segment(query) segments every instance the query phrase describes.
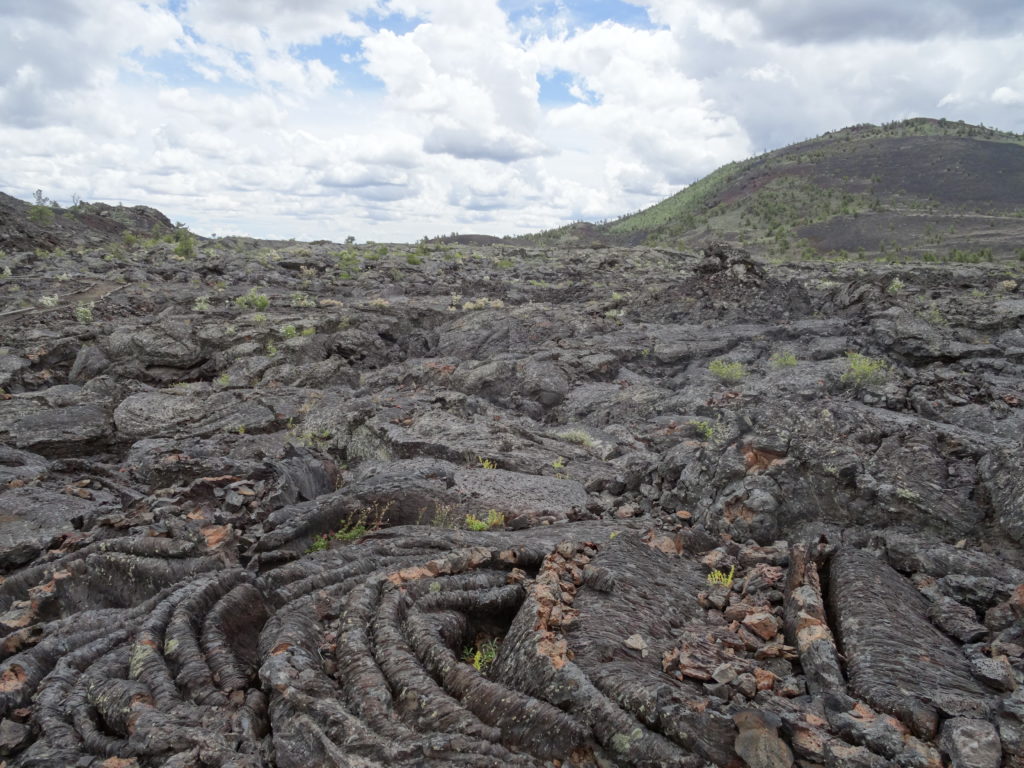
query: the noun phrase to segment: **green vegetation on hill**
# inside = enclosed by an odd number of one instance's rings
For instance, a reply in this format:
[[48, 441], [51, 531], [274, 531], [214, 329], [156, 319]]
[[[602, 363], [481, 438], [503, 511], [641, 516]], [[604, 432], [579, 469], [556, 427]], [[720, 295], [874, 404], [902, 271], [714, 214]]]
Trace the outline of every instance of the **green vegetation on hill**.
[[881, 125], [856, 125], [725, 166], [656, 205], [602, 225], [578, 223], [526, 239], [548, 244], [642, 244], [691, 250], [710, 240], [724, 239], [738, 243], [758, 255], [775, 258], [859, 257], [935, 261], [976, 261], [1020, 256], [1024, 233], [1024, 135], [959, 122], [918, 118]]

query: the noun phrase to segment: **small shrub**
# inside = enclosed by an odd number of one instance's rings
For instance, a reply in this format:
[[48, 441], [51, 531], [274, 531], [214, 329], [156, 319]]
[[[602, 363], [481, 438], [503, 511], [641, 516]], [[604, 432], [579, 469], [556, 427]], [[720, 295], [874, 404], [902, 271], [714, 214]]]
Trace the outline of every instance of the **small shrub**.
[[268, 341], [265, 348], [265, 352], [267, 356], [272, 357], [277, 355], [278, 351], [277, 347], [273, 343]]
[[[459, 527], [459, 514], [454, 505], [450, 504], [440, 504], [435, 507], [429, 523], [432, 527], [447, 529], [455, 529]], [[422, 523], [422, 514], [420, 521]]]
[[230, 375], [227, 373], [222, 373], [217, 379], [217, 384], [223, 387], [227, 387], [230, 383]]
[[235, 299], [235, 303], [238, 307], [251, 309], [264, 310], [268, 308], [270, 304], [270, 300], [267, 295], [259, 292], [256, 287], [252, 287], [247, 293]]
[[563, 469], [566, 465], [566, 461], [564, 457], [560, 456], [552, 462], [552, 467], [556, 469]]
[[843, 383], [856, 388], [880, 384], [888, 377], [888, 364], [882, 359], [873, 358], [851, 351], [848, 355], [848, 370], [840, 377]]
[[933, 326], [944, 326], [948, 325], [948, 321], [934, 301], [926, 309], [918, 313], [918, 316]]
[[474, 531], [482, 531], [490, 529], [485, 520], [481, 520], [472, 515], [466, 515], [465, 522], [467, 529]]
[[29, 212], [29, 217], [32, 222], [40, 226], [50, 226], [54, 221], [55, 215], [52, 209], [46, 205], [33, 205]]
[[76, 306], [74, 313], [76, 321], [83, 324], [90, 324], [93, 320], [93, 313], [94, 301], [87, 304], [81, 303]]
[[708, 421], [704, 420], [694, 420], [689, 422], [689, 423], [694, 429], [697, 435], [704, 441], [710, 441], [714, 439], [715, 435], [715, 425]]
[[307, 308], [316, 306], [316, 301], [305, 294], [301, 292], [294, 292], [291, 297], [291, 305], [294, 307], [298, 307]]
[[194, 258], [197, 254], [195, 241], [191, 234], [183, 230], [179, 230], [176, 236], [177, 241], [174, 250], [174, 256], [181, 260], [186, 260]]
[[557, 433], [557, 437], [566, 442], [577, 444], [586, 447], [593, 447], [596, 441], [586, 432], [582, 430], [567, 430]]
[[489, 470], [497, 469], [497, 463], [493, 460], [481, 457], [478, 457], [478, 463], [481, 468]]
[[769, 362], [773, 367], [778, 368], [792, 367], [797, 365], [798, 361], [796, 355], [789, 351], [779, 351], [772, 355]]
[[342, 542], [356, 540], [369, 532], [378, 530], [382, 527], [384, 516], [390, 507], [390, 503], [383, 505], [374, 505], [362, 511], [359, 515], [345, 523], [339, 530], [317, 535], [307, 552], [323, 551], [329, 548], [332, 542]]
[[886, 291], [891, 294], [899, 294], [905, 289], [905, 283], [898, 277], [894, 277], [888, 285]]
[[43, 295], [39, 300], [40, 305], [44, 307], [51, 308], [56, 306], [59, 302], [59, 294], [54, 294], [52, 295]]
[[294, 324], [287, 324], [279, 329], [279, 332], [284, 339], [290, 339], [295, 338], [298, 334], [298, 330]]
[[193, 311], [200, 312], [205, 312], [210, 310], [211, 308], [209, 297], [205, 296], [197, 297], [192, 307]]
[[747, 374], [745, 367], [741, 362], [731, 362], [719, 358], [712, 361], [708, 366], [710, 372], [723, 383], [732, 384], [736, 383], [744, 379]]
[[462, 310], [470, 311], [488, 308], [504, 308], [504, 302], [499, 299], [492, 299], [484, 297], [479, 299], [466, 301], [462, 305]]
[[406, 262], [411, 265], [418, 265], [423, 263], [423, 259], [415, 253], [409, 253], [406, 258]]

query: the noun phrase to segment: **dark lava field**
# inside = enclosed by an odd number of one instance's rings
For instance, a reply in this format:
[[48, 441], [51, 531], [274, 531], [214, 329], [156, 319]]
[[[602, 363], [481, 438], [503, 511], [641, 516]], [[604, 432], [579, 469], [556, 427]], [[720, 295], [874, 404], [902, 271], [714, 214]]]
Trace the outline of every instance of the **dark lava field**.
[[[536, 248], [498, 244], [394, 246], [191, 238], [153, 211], [96, 206], [58, 213], [56, 229], [7, 226], [0, 268], [0, 764], [12, 768], [496, 766], [838, 768], [1024, 766], [1024, 291], [1019, 263], [904, 264], [864, 261], [770, 263], [721, 244], [692, 253], [642, 247]], [[75, 216], [92, 221], [89, 236], [72, 237]]]

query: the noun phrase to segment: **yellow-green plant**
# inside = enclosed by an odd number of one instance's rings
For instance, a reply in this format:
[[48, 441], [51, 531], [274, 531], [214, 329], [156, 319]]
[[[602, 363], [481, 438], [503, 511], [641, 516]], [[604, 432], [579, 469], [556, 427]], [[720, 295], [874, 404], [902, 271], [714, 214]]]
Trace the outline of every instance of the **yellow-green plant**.
[[502, 527], [505, 521], [503, 513], [499, 512], [495, 509], [489, 509], [485, 519], [480, 519], [471, 514], [465, 516], [466, 527], [470, 530], [477, 531], [482, 531]]
[[772, 366], [776, 368], [783, 368], [796, 366], [798, 361], [796, 355], [790, 351], [778, 351], [773, 354], [769, 361]]
[[707, 584], [714, 586], [720, 586], [731, 587], [735, 573], [735, 566], [732, 566], [728, 572], [717, 569], [712, 570], [707, 576]]
[[482, 457], [478, 457], [478, 462], [480, 467], [484, 469], [491, 470], [496, 469], [498, 465], [495, 461]]
[[247, 293], [235, 299], [235, 304], [240, 307], [261, 310], [267, 309], [270, 304], [270, 300], [267, 295], [259, 292], [256, 287], [252, 287]]
[[371, 530], [378, 530], [382, 524], [384, 515], [391, 504], [382, 507], [375, 506], [363, 511], [355, 518], [345, 523], [336, 531], [331, 531], [315, 536], [312, 544], [306, 552], [324, 551], [329, 548], [332, 542], [352, 541], [361, 537]]
[[704, 420], [692, 420], [689, 423], [694, 429], [698, 436], [705, 441], [710, 441], [714, 439], [715, 435], [715, 425], [708, 421]]
[[84, 324], [90, 324], [93, 320], [93, 312], [94, 302], [86, 303], [81, 303], [76, 306], [74, 313], [77, 322]]
[[462, 305], [462, 309], [468, 311], [490, 308], [504, 308], [504, 302], [499, 299], [492, 299], [485, 297], [479, 299], [466, 301]]
[[728, 361], [718, 358], [710, 362], [707, 369], [723, 383], [732, 384], [737, 383], [746, 377], [747, 373], [745, 366], [741, 362], [735, 361]]
[[568, 430], [557, 433], [557, 437], [564, 441], [588, 447], [594, 447], [595, 441], [587, 432], [577, 429], [573, 430]]
[[884, 382], [888, 375], [889, 365], [882, 359], [869, 357], [856, 352], [848, 352], [847, 356], [848, 360], [848, 368], [841, 378], [843, 383], [856, 388], [880, 384]]
[[494, 639], [478, 642], [475, 648], [468, 646], [463, 650], [463, 660], [470, 664], [480, 673], [485, 674], [496, 659], [499, 648], [499, 642]]

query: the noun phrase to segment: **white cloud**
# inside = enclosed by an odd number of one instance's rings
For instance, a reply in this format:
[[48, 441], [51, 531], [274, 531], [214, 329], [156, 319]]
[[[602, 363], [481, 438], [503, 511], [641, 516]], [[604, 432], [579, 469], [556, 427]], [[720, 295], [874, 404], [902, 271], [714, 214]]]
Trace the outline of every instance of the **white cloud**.
[[1006, 86], [1000, 86], [993, 91], [991, 98], [992, 101], [1003, 105], [1013, 105], [1024, 104], [1024, 91], [1014, 88]]
[[[1018, 0], [909, 2], [780, 0], [630, 0], [648, 11], [652, 24], [637, 27], [611, 19], [589, 25], [561, 4], [478, 0], [188, 0], [174, 10], [164, 1], [11, 0], [0, 4], [0, 160], [4, 191], [26, 198], [39, 186], [50, 196], [152, 204], [203, 232], [406, 240], [453, 230], [500, 234], [538, 230], [578, 218], [603, 219], [644, 207], [726, 162], [847, 124], [928, 115], [1023, 130], [1024, 11]], [[568, 90], [556, 103], [541, 100], [541, 81]], [[503, 8], [527, 12], [512, 23]], [[390, 13], [404, 18], [400, 24], [381, 24]]]

